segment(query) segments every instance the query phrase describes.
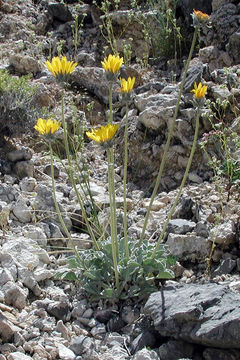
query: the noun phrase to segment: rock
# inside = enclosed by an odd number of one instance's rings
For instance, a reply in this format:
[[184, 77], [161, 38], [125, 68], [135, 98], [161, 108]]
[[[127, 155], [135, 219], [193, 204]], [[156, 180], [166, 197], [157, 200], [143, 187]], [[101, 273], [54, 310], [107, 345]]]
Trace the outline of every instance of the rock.
[[20, 181], [19, 185], [21, 190], [24, 192], [33, 192], [35, 187], [37, 183], [35, 178], [27, 177], [24, 178], [24, 179]]
[[161, 360], [174, 360], [186, 358], [192, 358], [193, 353], [194, 349], [193, 345], [186, 343], [182, 341], [171, 340], [166, 343], [160, 346], [158, 352]]
[[91, 329], [91, 334], [95, 337], [97, 335], [105, 334], [106, 333], [106, 329], [104, 324], [98, 324]]
[[28, 360], [32, 358], [32, 357], [26, 355], [21, 352], [14, 352], [12, 353], [8, 356], [8, 359], [11, 360]]
[[211, 360], [215, 359], [220, 360], [227, 360], [231, 359], [232, 360], [236, 360], [240, 359], [240, 351], [232, 349], [225, 350], [221, 349], [215, 349], [209, 348], [203, 351], [203, 360]]
[[33, 240], [37, 240], [35, 241], [41, 246], [46, 247], [47, 245], [47, 237], [43, 230], [40, 226], [31, 225], [27, 225], [23, 228], [23, 232], [26, 237]]
[[48, 11], [51, 16], [56, 19], [63, 22], [67, 22], [72, 20], [73, 18], [71, 13], [67, 6], [61, 3], [57, 3], [51, 2], [48, 5]]
[[227, 48], [228, 52], [230, 56], [233, 60], [233, 64], [239, 64], [240, 62], [240, 53], [239, 49], [240, 45], [240, 32], [235, 32], [230, 36], [229, 41]]
[[163, 288], [161, 292], [151, 294], [149, 299], [146, 304], [144, 310], [145, 314], [150, 315], [153, 320], [155, 328], [161, 336], [168, 336], [173, 337], [177, 340], [180, 340], [211, 347], [226, 349], [240, 349], [240, 334], [238, 331], [240, 320], [238, 316], [240, 309], [240, 294], [231, 291], [228, 286], [211, 283], [207, 283], [202, 285], [195, 284], [175, 285], [170, 285]]
[[150, 347], [151, 348], [155, 348], [157, 344], [156, 339], [156, 334], [152, 331], [144, 330], [132, 341], [131, 346], [131, 353], [135, 353], [144, 348]]
[[230, 36], [235, 32], [238, 31], [239, 25], [239, 16], [237, 13], [237, 8], [234, 4], [230, 3], [224, 1], [224, 2], [211, 16], [211, 28], [208, 32], [207, 36], [207, 40], [208, 44], [215, 45], [220, 49], [224, 49], [229, 40]]
[[[60, 172], [59, 168], [58, 166], [54, 164], [53, 167], [54, 177], [55, 179], [59, 178]], [[49, 176], [51, 176], [51, 165], [48, 164], [44, 167], [43, 172]]]
[[56, 319], [66, 321], [69, 317], [69, 311], [70, 311], [68, 302], [62, 301], [54, 301], [56, 302], [51, 302], [47, 307], [47, 312], [51, 315], [55, 317]]
[[12, 342], [13, 340], [14, 334], [21, 330], [22, 329], [12, 324], [4, 315], [0, 309], [0, 339], [4, 342]]
[[[104, 69], [100, 68], [92, 67], [82, 67], [78, 66], [75, 70], [71, 76], [73, 81], [77, 85], [81, 88], [85, 88], [91, 93], [95, 94], [104, 104], [108, 104], [109, 99], [108, 86], [107, 81], [105, 77], [105, 73]], [[119, 97], [119, 89], [118, 85], [113, 85], [113, 102], [117, 101]]]
[[226, 247], [228, 247], [234, 240], [236, 235], [236, 231], [234, 223], [231, 221], [229, 221], [214, 227], [214, 228], [211, 229], [210, 235], [210, 239], [214, 240], [215, 243], [220, 244]]
[[8, 281], [10, 282], [8, 282], [2, 286], [2, 290], [5, 296], [5, 302], [7, 305], [11, 305], [15, 307], [20, 310], [25, 308], [26, 304], [27, 296], [28, 296], [28, 292], [27, 290], [22, 288], [18, 285], [15, 283]]
[[92, 338], [84, 336], [85, 335], [80, 335], [72, 340], [71, 342], [70, 349], [77, 355], [82, 355], [88, 351], [86, 350], [90, 350], [94, 348], [94, 341]]
[[12, 207], [12, 212], [13, 214], [17, 219], [19, 221], [22, 223], [30, 223], [32, 220], [32, 210], [27, 204], [26, 200], [21, 197], [19, 197]]
[[6, 202], [8, 204], [13, 201], [14, 201], [18, 192], [17, 191], [13, 186], [5, 184], [0, 184], [0, 201]]
[[40, 72], [41, 72], [42, 68], [41, 64], [34, 58], [28, 55], [22, 54], [11, 54], [9, 58], [10, 65], [12, 65], [17, 73], [21, 74], [22, 75], [27, 75], [30, 73], [34, 74], [34, 75]]
[[13, 168], [17, 176], [21, 179], [25, 178], [26, 177], [33, 177], [34, 173], [34, 166], [32, 161], [30, 160], [28, 161], [20, 161], [15, 164]]
[[208, 67], [210, 72], [223, 67], [229, 66], [233, 63], [229, 55], [226, 51], [220, 50], [219, 50], [217, 46], [211, 45], [210, 45], [199, 50], [199, 57], [203, 64], [207, 64]]
[[168, 245], [170, 253], [178, 258], [178, 260], [189, 260], [195, 262], [196, 260], [201, 261], [205, 261], [209, 253], [209, 247], [206, 238], [194, 235], [171, 234], [171, 232], [168, 236], [166, 243]]
[[72, 351], [62, 344], [60, 343], [58, 343], [57, 346], [58, 346], [59, 358], [63, 360], [73, 360], [75, 359], [75, 355], [73, 351]]
[[209, 236], [209, 232], [210, 232], [208, 223], [203, 221], [199, 221], [196, 225], [195, 230], [197, 236], [199, 236], [207, 238]]
[[195, 228], [196, 224], [197, 223], [188, 220], [182, 219], [172, 219], [174, 220], [170, 220], [166, 231], [168, 232], [166, 233], [181, 234], [185, 234], [192, 231]]
[[146, 349], [143, 349], [139, 351], [133, 356], [133, 360], [160, 360], [160, 359], [155, 351], [151, 350], [149, 350], [145, 348]]
[[213, 271], [212, 276], [214, 277], [220, 275], [226, 274], [230, 274], [232, 270], [236, 267], [237, 261], [229, 258], [229, 259], [222, 260], [219, 266]]
[[190, 64], [187, 74], [187, 75], [184, 86], [184, 92], [189, 93], [194, 87], [194, 83], [196, 82], [197, 84], [202, 80], [203, 66], [202, 62], [198, 61], [198, 62], [193, 63], [192, 67]]
[[25, 161], [31, 160], [32, 156], [32, 152], [29, 148], [23, 147], [23, 148], [16, 150], [14, 150], [8, 153], [7, 155], [7, 159], [12, 162]]
[[13, 276], [12, 278], [11, 272], [7, 269], [1, 269], [0, 267], [0, 286], [1, 286], [8, 282], [9, 280], [10, 282], [14, 281]]

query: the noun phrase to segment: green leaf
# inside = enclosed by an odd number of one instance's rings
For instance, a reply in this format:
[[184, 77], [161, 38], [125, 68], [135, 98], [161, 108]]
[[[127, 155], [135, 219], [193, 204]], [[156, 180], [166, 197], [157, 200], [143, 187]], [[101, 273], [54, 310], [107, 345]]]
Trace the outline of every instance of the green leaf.
[[169, 269], [164, 271], [159, 272], [159, 274], [155, 277], [158, 279], [173, 279], [175, 276], [173, 271]]

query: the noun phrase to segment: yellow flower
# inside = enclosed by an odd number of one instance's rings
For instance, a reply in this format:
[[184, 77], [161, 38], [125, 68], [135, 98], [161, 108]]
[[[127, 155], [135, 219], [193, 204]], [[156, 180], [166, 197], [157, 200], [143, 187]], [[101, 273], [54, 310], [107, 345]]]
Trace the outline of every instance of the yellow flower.
[[53, 57], [51, 62], [47, 61], [46, 60], [46, 65], [51, 73], [52, 73], [54, 77], [62, 77], [71, 74], [74, 70], [76, 68], [77, 64], [72, 61], [68, 61], [66, 57]]
[[120, 79], [121, 87], [120, 91], [124, 93], [130, 93], [132, 91], [135, 81], [135, 77], [132, 78], [130, 77], [129, 76], [127, 80], [123, 78]]
[[197, 87], [196, 81], [194, 84], [194, 89], [191, 90], [191, 92], [193, 92], [195, 96], [195, 98], [200, 99], [204, 97], [206, 92], [207, 92], [207, 87], [206, 85], [202, 85], [202, 83], [200, 82]]
[[101, 126], [100, 128], [93, 130], [95, 129], [91, 129], [91, 132], [86, 132], [86, 134], [89, 138], [93, 140], [99, 144], [112, 140], [112, 139], [116, 133], [119, 127], [119, 124], [109, 124], [105, 126]]
[[198, 10], [195, 10], [194, 8], [193, 13], [195, 18], [200, 21], [208, 21], [209, 19], [209, 15]]
[[111, 55], [111, 54], [107, 57], [109, 58], [104, 58], [104, 62], [103, 60], [101, 63], [103, 67], [106, 72], [110, 72], [114, 74], [118, 72], [119, 72], [120, 68], [123, 63], [123, 58], [118, 57], [120, 56]]
[[50, 119], [47, 120], [40, 118], [37, 120], [37, 124], [33, 127], [42, 135], [48, 135], [53, 134], [59, 129], [61, 125], [58, 121]]

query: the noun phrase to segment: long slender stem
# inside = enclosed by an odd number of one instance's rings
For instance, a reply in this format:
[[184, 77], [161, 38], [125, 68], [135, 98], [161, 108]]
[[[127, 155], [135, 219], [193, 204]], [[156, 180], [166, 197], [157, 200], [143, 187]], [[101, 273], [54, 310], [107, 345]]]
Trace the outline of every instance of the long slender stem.
[[192, 162], [196, 147], [198, 135], [199, 125], [200, 110], [198, 106], [197, 110], [195, 130], [192, 148], [191, 151], [182, 181], [176, 198], [173, 204], [166, 221], [165, 222], [161, 233], [158, 240], [155, 248], [152, 255], [152, 258], [154, 258], [155, 254], [157, 251], [159, 247], [163, 237], [165, 233], [169, 222], [172, 216], [180, 197], [188, 175]]
[[111, 234], [112, 254], [114, 269], [116, 286], [119, 293], [120, 291], [119, 277], [118, 270], [117, 249], [117, 234], [116, 213], [116, 207], [115, 196], [114, 179], [113, 158], [113, 149], [111, 148], [107, 150], [108, 168], [108, 176], [109, 190], [110, 212], [110, 218]]
[[123, 183], [124, 203], [124, 214], [123, 218], [124, 234], [125, 250], [126, 258], [129, 259], [129, 251], [127, 233], [127, 198], [126, 200], [127, 194], [127, 190], [126, 186], [127, 182], [127, 174], [128, 154], [128, 103], [126, 100], [126, 111], [125, 120], [124, 139], [124, 164]]
[[77, 258], [81, 261], [81, 259], [78, 252], [73, 240], [65, 224], [59, 207], [56, 196], [56, 192], [54, 175], [53, 158], [53, 152], [52, 147], [50, 142], [49, 144], [50, 153], [51, 169], [52, 187], [53, 197], [54, 203], [59, 220], [63, 228], [63, 229], [67, 236], [71, 244], [71, 246]]
[[70, 153], [68, 139], [67, 127], [66, 124], [64, 110], [64, 89], [62, 92], [61, 106], [62, 114], [62, 122], [64, 133], [64, 145], [66, 153], [68, 163], [69, 167], [68, 174], [73, 186], [75, 192], [77, 197], [78, 202], [80, 206], [82, 214], [90, 236], [93, 242], [94, 247], [98, 250], [100, 249], [95, 236], [89, 223], [82, 199], [78, 190], [73, 172], [72, 159]]
[[113, 121], [113, 117], [112, 102], [112, 89], [113, 85], [111, 80], [109, 83], [109, 122], [111, 125]]
[[192, 43], [184, 73], [180, 86], [180, 88], [177, 102], [174, 115], [174, 118], [171, 125], [169, 132], [162, 159], [161, 163], [154, 187], [149, 205], [145, 216], [144, 223], [142, 231], [139, 242], [139, 245], [141, 245], [144, 238], [145, 233], [149, 217], [152, 207], [152, 205], [156, 195], [161, 179], [163, 172], [165, 166], [167, 153], [169, 149], [170, 143], [174, 129], [179, 109], [180, 103], [181, 98], [188, 70], [190, 61], [191, 60], [196, 41], [197, 37], [198, 29], [198, 27], [195, 27]]

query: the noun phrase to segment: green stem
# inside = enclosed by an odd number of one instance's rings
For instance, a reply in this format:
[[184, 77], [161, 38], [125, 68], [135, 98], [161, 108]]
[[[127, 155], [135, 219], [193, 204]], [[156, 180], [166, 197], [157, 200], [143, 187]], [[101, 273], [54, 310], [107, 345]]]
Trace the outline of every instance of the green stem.
[[174, 118], [171, 125], [168, 136], [166, 144], [164, 148], [164, 151], [161, 163], [152, 194], [145, 218], [143, 227], [139, 242], [139, 245], [141, 245], [144, 238], [147, 225], [153, 202], [155, 198], [161, 179], [165, 165], [166, 161], [167, 153], [169, 149], [170, 143], [174, 129], [179, 109], [181, 97], [182, 95], [186, 77], [189, 66], [190, 60], [191, 60], [196, 41], [197, 37], [198, 29], [198, 27], [195, 27], [192, 43], [184, 73], [180, 86], [180, 88], [177, 102], [174, 115]]
[[119, 293], [120, 291], [119, 277], [118, 270], [118, 264], [117, 255], [118, 251], [117, 236], [116, 210], [115, 193], [114, 182], [113, 155], [113, 148], [111, 148], [107, 150], [108, 167], [108, 178], [109, 190], [110, 212], [110, 220], [111, 234], [112, 254], [114, 269], [116, 286]]
[[198, 106], [197, 110], [196, 119], [196, 123], [194, 136], [193, 143], [190, 155], [181, 184], [176, 198], [173, 204], [163, 228], [158, 240], [155, 248], [152, 254], [153, 259], [159, 247], [163, 237], [166, 231], [167, 227], [175, 209], [180, 197], [188, 175], [192, 162], [196, 147], [198, 135], [199, 125], [200, 110]]
[[113, 85], [111, 80], [109, 83], [109, 122], [111, 125], [113, 121], [113, 117], [112, 102], [112, 87]]
[[59, 207], [56, 196], [56, 192], [54, 175], [53, 158], [53, 152], [52, 147], [50, 142], [49, 144], [50, 153], [51, 169], [52, 187], [53, 197], [54, 203], [59, 220], [63, 228], [63, 229], [67, 236], [71, 244], [73, 250], [77, 258], [81, 261], [81, 259], [78, 252], [73, 240], [65, 224]]
[[124, 214], [123, 218], [124, 234], [125, 250], [126, 258], [129, 259], [129, 251], [127, 233], [127, 200], [126, 198], [127, 194], [127, 190], [126, 186], [127, 182], [127, 174], [128, 154], [128, 103], [126, 100], [126, 111], [125, 120], [124, 139], [124, 164], [123, 183], [124, 203]]
[[93, 232], [90, 224], [88, 220], [87, 216], [83, 203], [82, 199], [78, 190], [74, 175], [73, 176], [73, 171], [72, 160], [69, 149], [68, 136], [67, 127], [65, 119], [64, 108], [64, 89], [62, 92], [61, 104], [62, 116], [62, 122], [64, 133], [64, 145], [66, 153], [68, 164], [69, 166], [68, 175], [72, 183], [75, 192], [77, 197], [78, 202], [80, 206], [82, 214], [90, 236], [93, 242], [93, 244], [96, 250], [100, 250], [100, 249], [95, 236]]

